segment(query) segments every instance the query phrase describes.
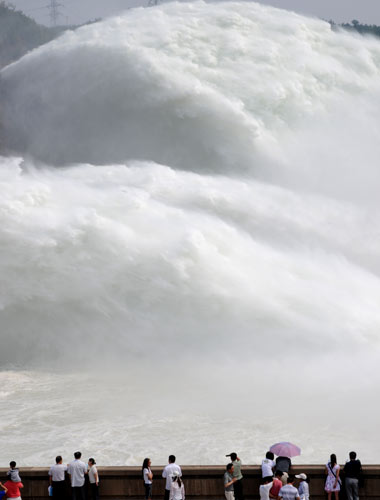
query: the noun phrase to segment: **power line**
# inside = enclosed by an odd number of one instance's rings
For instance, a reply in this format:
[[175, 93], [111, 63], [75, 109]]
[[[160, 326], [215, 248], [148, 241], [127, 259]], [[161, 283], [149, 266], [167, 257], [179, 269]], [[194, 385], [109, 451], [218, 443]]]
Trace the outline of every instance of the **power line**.
[[64, 7], [63, 5], [58, 2], [58, 0], [50, 0], [50, 4], [46, 6], [49, 10], [49, 13], [51, 26], [57, 26], [57, 22], [59, 18], [62, 14], [59, 9], [59, 7]]

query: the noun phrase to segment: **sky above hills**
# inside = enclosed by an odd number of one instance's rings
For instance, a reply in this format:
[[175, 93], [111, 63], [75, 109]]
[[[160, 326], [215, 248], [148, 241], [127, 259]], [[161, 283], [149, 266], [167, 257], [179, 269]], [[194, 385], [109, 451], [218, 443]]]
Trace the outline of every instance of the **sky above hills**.
[[[260, 3], [271, 5], [326, 19], [332, 19], [338, 22], [345, 22], [357, 19], [362, 22], [372, 24], [380, 24], [380, 5], [379, 0], [277, 0], [260, 0]], [[148, 0], [59, 0], [61, 13], [60, 24], [75, 24], [85, 22], [91, 19], [113, 15], [125, 9], [140, 5], [147, 5]], [[51, 3], [47, 0], [12, 0], [11, 3], [31, 17], [44, 24], [50, 24], [49, 12], [45, 5]]]

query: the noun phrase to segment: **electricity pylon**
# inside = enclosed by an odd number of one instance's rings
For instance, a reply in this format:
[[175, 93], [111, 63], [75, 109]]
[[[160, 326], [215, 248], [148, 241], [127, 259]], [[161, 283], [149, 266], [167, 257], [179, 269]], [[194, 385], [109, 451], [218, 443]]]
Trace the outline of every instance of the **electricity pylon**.
[[49, 10], [50, 20], [51, 26], [57, 26], [57, 22], [59, 17], [61, 16], [61, 12], [59, 11], [59, 7], [63, 7], [64, 6], [57, 1], [59, 0], [50, 0], [50, 4], [46, 7], [50, 9]]

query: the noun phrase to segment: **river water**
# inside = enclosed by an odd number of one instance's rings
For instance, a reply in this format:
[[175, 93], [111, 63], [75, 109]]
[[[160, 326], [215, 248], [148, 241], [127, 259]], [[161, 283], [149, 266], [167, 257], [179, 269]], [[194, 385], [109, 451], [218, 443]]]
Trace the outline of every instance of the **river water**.
[[258, 462], [273, 442], [290, 439], [304, 450], [298, 463], [322, 463], [334, 451], [342, 462], [353, 448], [365, 463], [377, 462], [377, 389], [379, 384], [380, 268], [379, 168], [380, 41], [333, 30], [325, 22], [253, 3], [213, 3], [194, 2], [128, 10], [125, 14], [68, 33], [1, 71], [1, 133], [3, 152], [0, 162], [0, 363], [0, 428], [3, 440], [0, 466], [14, 459], [21, 465], [48, 465], [59, 452], [67, 461], [77, 448], [103, 465], [139, 464], [149, 455], [153, 464], [165, 463], [170, 452], [183, 464], [224, 464], [225, 454], [236, 450], [246, 464]]

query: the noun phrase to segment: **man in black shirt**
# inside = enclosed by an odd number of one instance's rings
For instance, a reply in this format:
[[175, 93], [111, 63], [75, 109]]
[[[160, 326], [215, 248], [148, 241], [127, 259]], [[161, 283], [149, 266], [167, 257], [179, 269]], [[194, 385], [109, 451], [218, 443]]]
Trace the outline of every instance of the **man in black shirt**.
[[345, 478], [346, 476], [345, 482], [347, 497], [348, 500], [359, 500], [359, 478], [362, 473], [362, 469], [360, 460], [356, 459], [356, 452], [350, 452], [349, 454], [350, 460], [345, 464], [344, 468]]

